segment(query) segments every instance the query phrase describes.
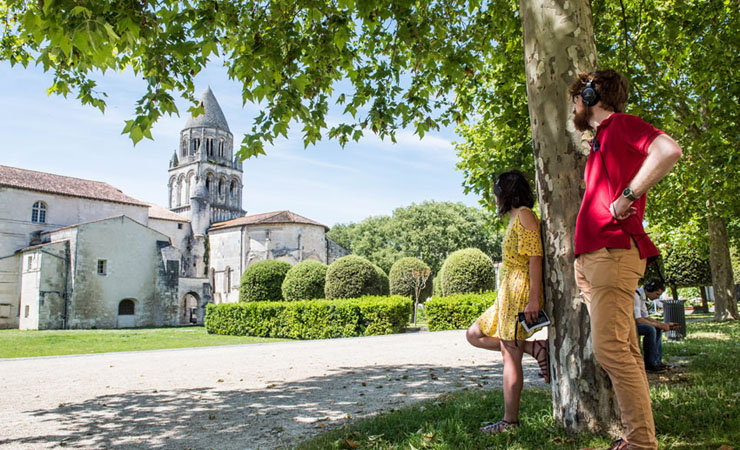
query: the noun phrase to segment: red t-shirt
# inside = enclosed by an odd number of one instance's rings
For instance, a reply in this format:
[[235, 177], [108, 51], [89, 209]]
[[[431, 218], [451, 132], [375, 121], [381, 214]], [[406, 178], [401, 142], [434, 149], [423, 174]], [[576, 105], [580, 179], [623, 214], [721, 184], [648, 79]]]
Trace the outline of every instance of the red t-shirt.
[[598, 126], [584, 174], [586, 189], [580, 210], [577, 218], [575, 236], [575, 255], [592, 252], [602, 248], [613, 248], [630, 249], [630, 238], [635, 240], [642, 259], [659, 256], [659, 251], [644, 231], [643, 223], [646, 201], [645, 193], [633, 204], [638, 213], [621, 222], [613, 218], [609, 208], [611, 203], [618, 198], [637, 173], [647, 156], [647, 150], [653, 139], [664, 132], [635, 116], [621, 113], [614, 113]]

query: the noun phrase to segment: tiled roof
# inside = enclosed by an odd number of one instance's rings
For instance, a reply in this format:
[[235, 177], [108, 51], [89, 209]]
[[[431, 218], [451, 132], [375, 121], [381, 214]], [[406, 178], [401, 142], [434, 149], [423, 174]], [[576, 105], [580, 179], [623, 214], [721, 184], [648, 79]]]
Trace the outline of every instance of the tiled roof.
[[213, 224], [209, 230], [217, 230], [239, 226], [252, 225], [283, 224], [289, 223], [302, 224], [307, 224], [320, 226], [328, 230], [327, 226], [299, 215], [287, 210], [279, 211], [251, 215], [226, 221]]
[[156, 219], [173, 221], [182, 222], [190, 222], [187, 218], [181, 215], [164, 208], [158, 205], [152, 203], [148, 203], [149, 209], [149, 218]]
[[107, 183], [70, 177], [0, 165], [0, 186], [44, 192], [76, 197], [141, 206], [148, 206], [148, 205], [125, 194]]
[[208, 128], [215, 128], [230, 132], [228, 125], [222, 110], [212, 91], [209, 86], [202, 95], [200, 101], [203, 105], [204, 113], [195, 117], [190, 117], [186, 123], [185, 129], [194, 128], [199, 128], [203, 127]]

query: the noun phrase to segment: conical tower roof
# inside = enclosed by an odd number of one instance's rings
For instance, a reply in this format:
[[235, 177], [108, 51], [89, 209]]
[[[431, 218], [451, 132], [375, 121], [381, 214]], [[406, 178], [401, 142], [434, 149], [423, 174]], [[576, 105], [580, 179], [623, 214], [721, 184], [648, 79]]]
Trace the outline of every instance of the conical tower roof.
[[210, 128], [215, 128], [230, 132], [230, 130], [224, 115], [209, 85], [202, 95], [200, 100], [204, 110], [204, 113], [195, 117], [191, 116], [188, 120], [184, 129], [205, 127]]

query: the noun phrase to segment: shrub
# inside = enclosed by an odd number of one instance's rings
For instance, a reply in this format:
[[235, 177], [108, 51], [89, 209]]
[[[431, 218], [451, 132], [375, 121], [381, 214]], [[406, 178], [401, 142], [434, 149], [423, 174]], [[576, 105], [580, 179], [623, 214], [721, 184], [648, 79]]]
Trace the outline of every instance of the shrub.
[[285, 300], [291, 301], [309, 299], [319, 299], [324, 298], [324, 287], [328, 266], [320, 262], [311, 260], [307, 260], [301, 262], [294, 266], [286, 273], [285, 278], [282, 284], [282, 295]]
[[338, 259], [329, 266], [326, 274], [325, 291], [326, 299], [347, 298], [358, 298], [364, 295], [382, 295], [383, 289], [383, 281], [380, 275], [381, 271], [367, 259], [354, 255], [349, 255]]
[[480, 294], [461, 294], [444, 297], [434, 297], [427, 301], [425, 305], [425, 310], [427, 317], [427, 323], [429, 331], [436, 331], [468, 328], [474, 321], [494, 303], [497, 294], [494, 290]]
[[240, 335], [301, 339], [316, 339], [390, 334], [400, 331], [407, 324], [412, 308], [411, 300], [402, 296], [380, 297], [367, 296], [355, 299], [325, 300], [304, 300], [292, 302], [255, 302], [231, 304], [209, 304], [206, 311], [205, 326], [209, 334]]
[[377, 295], [387, 296], [390, 293], [389, 288], [389, 279], [384, 270], [380, 266], [373, 264], [376, 274], [376, 278], [375, 283], [376, 285], [374, 289], [377, 293]]
[[263, 301], [279, 301], [283, 299], [281, 287], [286, 274], [292, 266], [288, 262], [276, 260], [264, 260], [250, 265], [241, 276], [240, 299], [241, 302]]
[[[431, 270], [424, 262], [417, 258], [409, 257], [400, 259], [394, 263], [389, 272], [390, 292], [391, 295], [398, 295], [410, 297], [414, 300], [415, 292], [415, 278], [419, 275], [414, 275], [414, 271], [421, 273]], [[419, 301], [422, 302], [427, 298], [432, 295], [433, 287], [433, 280], [430, 276], [426, 278], [426, 283], [419, 296]]]
[[484, 254], [481, 250], [473, 248], [470, 248], [456, 251], [449, 255], [442, 266], [441, 273], [441, 282], [442, 294], [446, 296], [455, 294], [478, 293], [494, 289], [495, 275], [495, 269], [491, 258]]
[[433, 279], [432, 283], [433, 287], [433, 295], [438, 296], [442, 296], [441, 281], [441, 274], [437, 274]]

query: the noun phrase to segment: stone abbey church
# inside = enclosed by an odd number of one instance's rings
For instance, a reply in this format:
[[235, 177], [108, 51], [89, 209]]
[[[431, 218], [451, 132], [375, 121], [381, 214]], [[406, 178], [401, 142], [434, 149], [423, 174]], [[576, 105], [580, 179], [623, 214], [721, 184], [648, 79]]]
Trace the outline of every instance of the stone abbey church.
[[347, 253], [325, 235], [329, 227], [286, 210], [246, 216], [242, 205], [242, 163], [234, 156], [233, 135], [213, 93], [209, 87], [200, 98], [205, 113], [189, 119], [180, 134], [179, 148], [170, 160], [167, 208], [133, 199], [106, 183], [0, 165], [0, 328], [43, 329], [100, 328], [155, 326], [202, 323], [207, 303], [238, 302], [240, 274], [252, 263], [267, 259], [279, 259], [294, 264], [308, 258], [328, 264]]

